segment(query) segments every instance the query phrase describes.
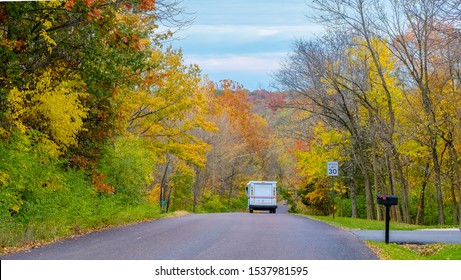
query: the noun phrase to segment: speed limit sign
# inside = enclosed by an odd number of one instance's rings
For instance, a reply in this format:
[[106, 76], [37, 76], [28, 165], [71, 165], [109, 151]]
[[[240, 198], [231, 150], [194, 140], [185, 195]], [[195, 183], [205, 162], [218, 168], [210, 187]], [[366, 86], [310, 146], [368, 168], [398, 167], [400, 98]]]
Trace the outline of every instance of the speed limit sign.
[[338, 162], [336, 161], [332, 162], [328, 162], [327, 165], [327, 175], [330, 176], [337, 176], [339, 175], [338, 166]]

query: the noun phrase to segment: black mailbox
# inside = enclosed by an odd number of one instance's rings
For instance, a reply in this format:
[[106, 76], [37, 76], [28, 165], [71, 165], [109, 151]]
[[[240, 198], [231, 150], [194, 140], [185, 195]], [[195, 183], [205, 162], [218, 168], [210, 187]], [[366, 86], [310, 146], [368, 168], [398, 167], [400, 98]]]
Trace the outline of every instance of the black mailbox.
[[385, 227], [386, 225], [385, 232], [385, 243], [388, 244], [389, 242], [389, 233], [390, 213], [390, 207], [393, 205], [397, 205], [398, 203], [398, 197], [394, 195], [388, 195], [378, 194], [377, 196], [376, 194], [377, 202], [377, 203], [385, 206], [386, 208], [386, 222]]
[[377, 199], [377, 203], [379, 204], [386, 205], [397, 205], [398, 203], [398, 197], [394, 195], [386, 195], [378, 194], [377, 196], [376, 194]]

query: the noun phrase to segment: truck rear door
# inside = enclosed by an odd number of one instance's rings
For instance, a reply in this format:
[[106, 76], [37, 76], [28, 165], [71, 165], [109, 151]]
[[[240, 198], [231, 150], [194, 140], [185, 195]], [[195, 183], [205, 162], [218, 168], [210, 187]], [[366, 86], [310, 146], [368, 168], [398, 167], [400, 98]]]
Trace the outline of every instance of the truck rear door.
[[274, 205], [274, 201], [273, 203], [275, 197], [273, 196], [274, 190], [273, 192], [272, 184], [268, 183], [255, 183], [254, 194], [254, 204], [257, 205]]

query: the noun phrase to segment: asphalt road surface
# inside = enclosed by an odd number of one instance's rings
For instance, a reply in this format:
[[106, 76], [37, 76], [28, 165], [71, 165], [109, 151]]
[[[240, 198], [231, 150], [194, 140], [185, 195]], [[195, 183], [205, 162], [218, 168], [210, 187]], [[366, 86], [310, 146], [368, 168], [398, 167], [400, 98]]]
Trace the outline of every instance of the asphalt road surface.
[[104, 259], [109, 260], [117, 259], [128, 260], [167, 260], [171, 259], [190, 260], [200, 259], [211, 260], [251, 260], [255, 259], [272, 260], [348, 260], [377, 259], [376, 255], [353, 233], [330, 226], [326, 224], [303, 217], [288, 214], [286, 205], [280, 205], [275, 215], [267, 212], [204, 214], [191, 214], [183, 217], [164, 219], [97, 232], [34, 249], [24, 252], [0, 256], [0, 259], [17, 259], [86, 260]]

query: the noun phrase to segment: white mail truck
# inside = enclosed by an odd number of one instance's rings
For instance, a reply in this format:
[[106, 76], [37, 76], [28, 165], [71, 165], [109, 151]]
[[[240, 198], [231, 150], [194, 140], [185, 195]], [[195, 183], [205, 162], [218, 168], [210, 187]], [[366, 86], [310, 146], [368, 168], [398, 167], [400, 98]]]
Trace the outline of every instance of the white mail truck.
[[248, 199], [248, 208], [250, 213], [253, 213], [253, 210], [267, 210], [271, 213], [276, 213], [277, 205], [276, 197], [277, 195], [277, 186], [275, 181], [249, 181], [246, 187], [246, 191]]

